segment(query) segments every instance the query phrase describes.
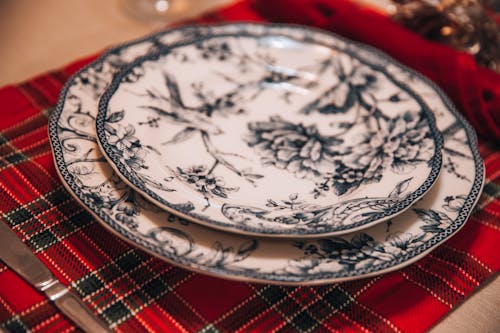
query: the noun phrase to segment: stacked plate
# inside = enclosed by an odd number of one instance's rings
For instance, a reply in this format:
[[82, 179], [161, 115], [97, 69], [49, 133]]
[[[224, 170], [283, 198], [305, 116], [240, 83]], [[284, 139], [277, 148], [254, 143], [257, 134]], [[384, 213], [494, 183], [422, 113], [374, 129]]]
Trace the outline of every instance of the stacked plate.
[[48, 126], [57, 168], [67, 189], [106, 227], [136, 246], [186, 269], [233, 279], [284, 284], [320, 284], [359, 278], [395, 270], [416, 261], [461, 229], [478, 199], [485, 178], [474, 132], [435, 84], [378, 51], [325, 32], [297, 26], [241, 23], [209, 26], [189, 26], [161, 32], [147, 38], [115, 48], [77, 73], [65, 86]]

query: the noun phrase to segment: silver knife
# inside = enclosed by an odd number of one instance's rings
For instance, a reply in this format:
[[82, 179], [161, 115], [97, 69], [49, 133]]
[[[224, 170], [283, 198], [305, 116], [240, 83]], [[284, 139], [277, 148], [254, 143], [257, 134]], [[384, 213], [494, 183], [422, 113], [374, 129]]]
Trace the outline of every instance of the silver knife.
[[100, 320], [86, 307], [84, 303], [59, 282], [46, 266], [42, 263], [5, 223], [0, 221], [0, 259], [37, 289], [45, 293], [52, 302], [68, 317], [83, 330], [87, 332], [111, 332], [107, 326]]

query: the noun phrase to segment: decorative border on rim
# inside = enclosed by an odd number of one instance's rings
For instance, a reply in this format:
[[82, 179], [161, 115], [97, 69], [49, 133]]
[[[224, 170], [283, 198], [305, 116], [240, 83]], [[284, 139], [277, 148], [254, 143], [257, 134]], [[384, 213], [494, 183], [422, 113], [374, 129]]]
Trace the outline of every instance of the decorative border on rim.
[[[109, 216], [100, 211], [84, 196], [65, 166], [62, 147], [57, 134], [58, 121], [62, 113], [67, 94], [75, 79], [90, 68], [103, 63], [107, 58], [120, 50], [142, 42], [154, 40], [159, 36], [163, 36], [172, 32], [187, 29], [192, 29], [192, 26], [185, 26], [180, 28], [164, 31], [118, 46], [104, 54], [98, 59], [82, 68], [68, 80], [61, 91], [58, 102], [50, 117], [48, 129], [51, 146], [58, 171], [61, 177], [65, 181], [64, 185], [70, 192], [103, 226], [117, 235], [130, 244], [137, 246], [151, 254], [178, 266], [205, 274], [229, 278], [242, 281], [251, 279], [256, 282], [280, 284], [298, 284], [306, 282], [316, 284], [338, 282], [339, 279], [348, 280], [375, 275], [394, 270], [410, 264], [426, 254], [457, 232], [465, 223], [478, 199], [484, 184], [485, 168], [477, 146], [477, 137], [473, 128], [457, 110], [453, 104], [441, 89], [434, 83], [421, 74], [407, 67], [403, 67], [435, 90], [449, 110], [466, 131], [469, 144], [471, 148], [476, 171], [472, 187], [456, 219], [446, 230], [430, 239], [423, 245], [394, 260], [372, 266], [368, 269], [363, 268], [353, 274], [346, 271], [331, 273], [321, 273], [308, 275], [306, 279], [301, 279], [295, 276], [287, 276], [272, 274], [252, 274], [242, 270], [230, 270], [211, 267], [204, 267], [181, 257], [173, 256], [160, 247], [144, 241], [117, 223]], [[366, 49], [376, 52], [381, 52], [373, 47], [365, 45]], [[284, 25], [268, 24], [268, 26], [278, 26], [299, 27], [296, 25]], [[235, 25], [235, 23], [212, 25], [214, 26]], [[306, 28], [315, 31], [324, 31], [313, 28]], [[334, 35], [344, 41], [348, 39]], [[254, 24], [250, 22], [236, 24]]]

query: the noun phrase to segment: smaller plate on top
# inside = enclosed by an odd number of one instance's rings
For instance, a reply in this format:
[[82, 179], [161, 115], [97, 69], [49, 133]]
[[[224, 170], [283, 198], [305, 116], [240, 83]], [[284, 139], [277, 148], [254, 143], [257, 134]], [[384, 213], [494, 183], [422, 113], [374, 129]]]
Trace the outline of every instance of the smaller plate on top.
[[101, 98], [96, 124], [99, 145], [112, 166], [121, 178], [155, 204], [171, 212], [199, 223], [232, 232], [272, 237], [313, 237], [342, 234], [371, 226], [401, 213], [428, 191], [437, 179], [441, 166], [442, 137], [436, 128], [433, 114], [402, 71], [399, 77], [389, 73], [381, 63], [394, 62], [378, 52], [319, 31], [289, 26], [240, 25], [238, 31], [229, 26], [226, 31], [190, 38], [136, 60], [117, 75]]

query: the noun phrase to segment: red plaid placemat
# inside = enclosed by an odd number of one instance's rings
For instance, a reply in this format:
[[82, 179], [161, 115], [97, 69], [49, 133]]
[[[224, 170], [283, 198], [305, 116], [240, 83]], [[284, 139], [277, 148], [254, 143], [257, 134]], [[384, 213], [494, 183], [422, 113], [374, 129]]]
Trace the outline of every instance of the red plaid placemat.
[[[486, 165], [486, 183], [483, 195], [474, 214], [464, 228], [454, 237], [420, 261], [402, 270], [381, 276], [351, 282], [313, 287], [289, 287], [233, 282], [194, 273], [173, 266], [140, 251], [109, 233], [72, 199], [59, 180], [53, 163], [47, 133], [47, 118], [65, 81], [80, 67], [93, 59], [87, 59], [17, 85], [0, 88], [0, 219], [9, 225], [62, 282], [78, 294], [89, 307], [114, 329], [121, 332], [164, 331], [208, 332], [263, 331], [311, 331], [316, 330], [349, 331], [390, 331], [421, 332], [429, 328], [500, 269], [500, 253], [496, 245], [500, 236], [500, 149], [485, 141], [480, 142], [480, 150]], [[68, 332], [76, 329], [46, 298], [28, 285], [10, 269], [0, 262], [0, 327], [13, 332]], [[262, 20], [262, 17], [245, 1], [203, 17], [203, 21], [242, 20]]]

